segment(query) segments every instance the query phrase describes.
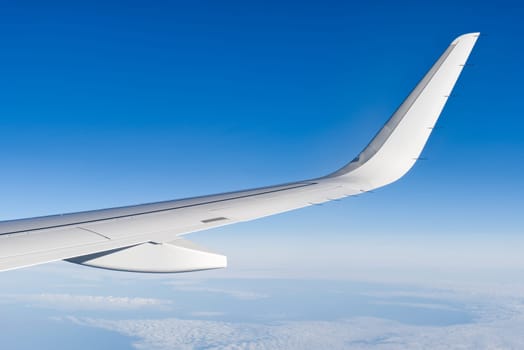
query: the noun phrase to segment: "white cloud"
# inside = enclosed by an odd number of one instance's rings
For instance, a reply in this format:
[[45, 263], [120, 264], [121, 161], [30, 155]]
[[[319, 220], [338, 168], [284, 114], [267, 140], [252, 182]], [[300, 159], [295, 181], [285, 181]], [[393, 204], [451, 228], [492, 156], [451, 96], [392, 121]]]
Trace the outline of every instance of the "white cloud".
[[199, 292], [208, 293], [215, 293], [227, 295], [234, 298], [242, 300], [254, 300], [267, 298], [270, 296], [263, 293], [259, 293], [250, 291], [230, 289], [215, 288], [205, 287], [188, 287], [180, 288], [180, 287], [176, 290], [183, 291]]
[[[363, 317], [331, 321], [286, 321], [271, 323], [228, 322], [217, 320], [189, 320], [176, 318], [133, 320], [115, 320], [84, 318], [69, 318], [80, 325], [102, 328], [140, 339], [133, 344], [136, 349], [249, 349], [253, 350], [264, 349], [376, 349], [380, 350], [423, 349], [524, 349], [524, 304], [521, 298], [499, 297], [487, 300], [471, 299], [467, 307], [475, 318], [471, 323], [442, 326], [417, 326], [379, 318]], [[447, 306], [434, 303], [401, 303], [404, 306], [431, 308], [446, 308]], [[456, 300], [464, 300], [468, 295], [456, 293]], [[389, 303], [388, 294], [384, 294], [384, 303]], [[449, 300], [453, 299], [450, 292], [445, 292]], [[430, 291], [420, 295], [431, 295]]]
[[451, 306], [441, 304], [433, 303], [408, 302], [404, 302], [384, 300], [379, 300], [370, 303], [377, 305], [385, 305], [398, 306], [414, 308], [421, 309], [442, 310], [455, 311], [459, 311], [459, 309]]
[[2, 299], [4, 303], [11, 302], [23, 302], [32, 307], [36, 307], [67, 310], [129, 310], [149, 308], [168, 308], [172, 303], [168, 300], [149, 298], [131, 297], [101, 296], [64, 294], [35, 294], [33, 295], [3, 295]]
[[119, 332], [125, 335], [141, 338], [133, 344], [138, 349], [192, 349], [196, 348], [217, 349], [352, 349], [465, 349], [524, 349], [524, 337], [521, 333], [524, 326], [524, 318], [516, 318], [494, 321], [482, 321], [472, 324], [441, 327], [426, 327], [406, 325], [393, 321], [374, 318], [358, 318], [347, 320], [328, 322], [322, 321], [288, 322], [270, 325], [260, 324], [171, 319], [155, 320], [120, 320], [73, 319], [77, 323]]
[[225, 315], [225, 313], [224, 312], [210, 311], [196, 311], [191, 313], [191, 315], [194, 317], [216, 317]]
[[255, 300], [267, 298], [270, 296], [267, 294], [244, 290], [221, 288], [217, 288], [198, 285], [202, 282], [198, 281], [178, 280], [180, 281], [170, 281], [165, 284], [172, 286], [177, 291], [191, 292], [210, 293], [221, 294], [225, 295], [241, 300]]

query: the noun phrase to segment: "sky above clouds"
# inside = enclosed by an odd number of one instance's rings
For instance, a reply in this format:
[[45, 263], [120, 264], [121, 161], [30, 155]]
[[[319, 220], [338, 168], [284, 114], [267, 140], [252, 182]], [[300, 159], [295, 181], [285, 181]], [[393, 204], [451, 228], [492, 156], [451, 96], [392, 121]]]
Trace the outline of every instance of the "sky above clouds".
[[523, 6], [520, 2], [500, 1], [495, 4], [472, 2], [348, 2], [344, 1], [182, 2], [109, 1], [99, 2], [5, 2], [0, 3], [1, 56], [0, 107], [0, 216], [2, 220], [172, 199], [267, 185], [323, 175], [345, 164], [361, 150], [451, 41], [461, 33], [481, 31], [480, 38], [424, 152], [422, 161], [401, 181], [369, 194], [186, 237], [229, 257], [229, 269], [188, 275], [146, 276], [95, 270], [59, 263], [0, 274], [0, 341], [13, 349], [55, 348], [58, 333], [80, 348], [245, 348], [303, 347], [356, 349], [441, 348], [460, 343], [466, 348], [521, 348], [523, 274], [524, 216], [522, 112]]

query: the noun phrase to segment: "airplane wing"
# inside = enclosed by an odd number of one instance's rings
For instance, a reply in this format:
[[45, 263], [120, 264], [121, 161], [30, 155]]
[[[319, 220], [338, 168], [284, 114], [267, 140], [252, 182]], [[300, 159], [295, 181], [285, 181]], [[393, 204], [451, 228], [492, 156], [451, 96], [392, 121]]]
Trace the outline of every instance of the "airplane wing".
[[0, 222], [0, 271], [24, 267], [59, 260], [64, 260], [89, 266], [118, 270], [142, 272], [181, 272], [226, 267], [226, 257], [209, 251], [182, 238], [184, 234], [263, 217], [366, 192], [384, 186], [397, 180], [410, 170], [420, 155], [480, 33], [469, 33], [461, 36], [454, 40], [365, 149], [347, 165], [332, 174], [318, 178], [279, 185], [221, 194], [116, 208]]

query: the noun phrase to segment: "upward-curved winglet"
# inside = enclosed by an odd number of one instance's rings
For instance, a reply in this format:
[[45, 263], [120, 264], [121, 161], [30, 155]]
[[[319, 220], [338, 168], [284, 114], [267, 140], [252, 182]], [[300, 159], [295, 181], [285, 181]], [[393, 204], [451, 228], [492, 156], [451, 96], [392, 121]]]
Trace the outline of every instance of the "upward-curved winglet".
[[462, 35], [455, 39], [433, 66], [368, 145], [354, 160], [342, 168], [325, 178], [337, 178], [346, 182], [358, 184], [362, 190], [369, 190], [384, 186], [397, 180], [409, 171], [419, 157], [444, 106], [471, 52], [480, 33], [471, 33]]

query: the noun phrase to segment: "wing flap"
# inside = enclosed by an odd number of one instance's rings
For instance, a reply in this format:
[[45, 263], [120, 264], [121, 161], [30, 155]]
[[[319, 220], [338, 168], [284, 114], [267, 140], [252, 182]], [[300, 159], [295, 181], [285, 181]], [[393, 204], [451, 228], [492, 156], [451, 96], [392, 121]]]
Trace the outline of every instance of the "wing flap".
[[160, 243], [148, 242], [130, 247], [78, 257], [71, 259], [67, 259], [68, 262], [94, 267], [106, 269], [122, 271], [156, 273], [172, 273], [196, 271], [223, 268], [227, 266], [227, 258], [222, 255], [214, 253], [191, 242], [183, 239], [178, 239], [174, 241], [166, 243]]
[[108, 239], [98, 234], [77, 228], [67, 228], [67, 229], [43, 231], [36, 234], [17, 234], [0, 236], [0, 257], [5, 258], [26, 254], [36, 253], [44, 251], [48, 251], [54, 249], [61, 249], [103, 242], [107, 241]]

